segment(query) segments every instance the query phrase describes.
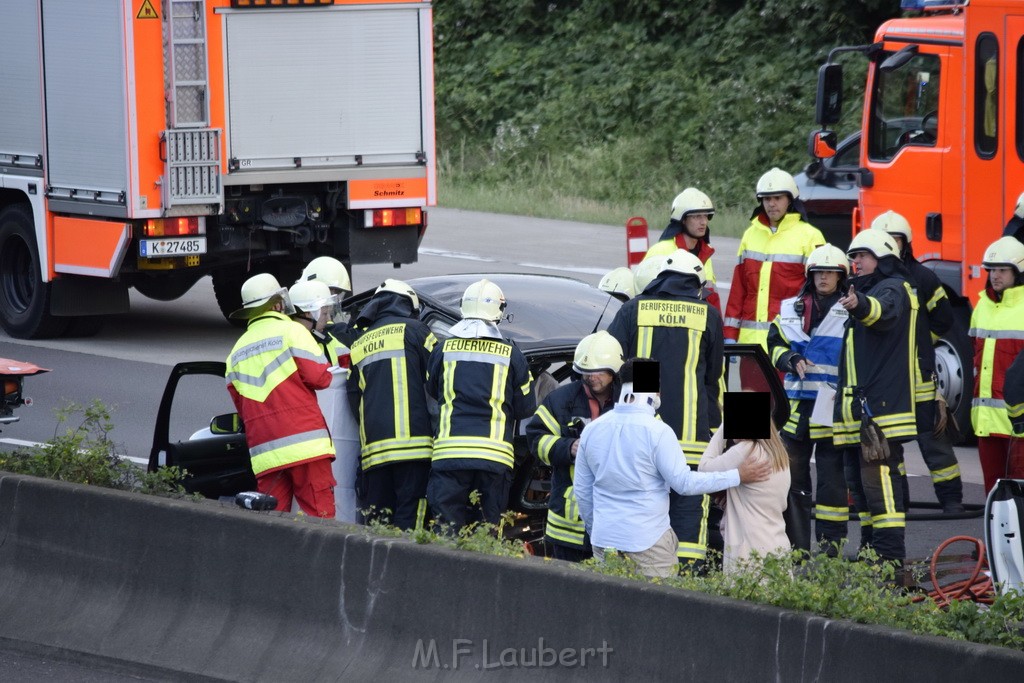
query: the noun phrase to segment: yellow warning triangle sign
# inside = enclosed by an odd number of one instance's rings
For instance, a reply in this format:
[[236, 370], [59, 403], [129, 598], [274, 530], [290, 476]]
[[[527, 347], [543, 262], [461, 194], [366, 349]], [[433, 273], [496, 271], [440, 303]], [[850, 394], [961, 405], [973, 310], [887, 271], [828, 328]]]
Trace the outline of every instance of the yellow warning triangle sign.
[[140, 9], [137, 15], [137, 19], [158, 19], [159, 17], [150, 0], [144, 0]]

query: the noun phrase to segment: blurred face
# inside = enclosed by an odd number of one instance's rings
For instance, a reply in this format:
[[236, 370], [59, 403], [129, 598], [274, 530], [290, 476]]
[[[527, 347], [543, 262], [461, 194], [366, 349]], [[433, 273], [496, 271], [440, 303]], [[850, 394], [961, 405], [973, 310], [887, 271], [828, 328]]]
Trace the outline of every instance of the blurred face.
[[697, 238], [701, 238], [706, 235], [709, 221], [708, 213], [689, 213], [684, 218], [684, 224], [686, 232], [692, 237]]
[[603, 370], [602, 371], [586, 372], [582, 374], [582, 380], [590, 389], [593, 394], [597, 396], [604, 395], [610, 391], [614, 378], [613, 373]]
[[761, 201], [766, 214], [772, 226], [777, 226], [789, 210], [790, 200], [788, 194], [774, 194], [763, 196]]
[[988, 268], [989, 276], [989, 281], [993, 289], [997, 292], [1002, 292], [1014, 285], [1016, 272], [1013, 268], [1005, 267]]
[[841, 273], [834, 271], [814, 271], [813, 274], [815, 290], [821, 295], [828, 295], [834, 293], [837, 289]]
[[878, 261], [872, 253], [862, 251], [855, 253], [852, 257], [853, 264], [858, 274], [867, 275], [874, 273], [877, 268]]

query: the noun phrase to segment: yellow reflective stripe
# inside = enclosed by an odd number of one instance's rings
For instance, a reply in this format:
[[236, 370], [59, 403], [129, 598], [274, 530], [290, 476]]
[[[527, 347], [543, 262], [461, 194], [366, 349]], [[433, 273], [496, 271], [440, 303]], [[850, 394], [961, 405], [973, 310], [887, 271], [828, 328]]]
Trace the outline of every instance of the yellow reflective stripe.
[[884, 514], [873, 516], [871, 520], [872, 527], [876, 529], [897, 528], [902, 528], [906, 526], [905, 517], [905, 513], [896, 512]]
[[946, 294], [942, 286], [938, 286], [933, 295], [926, 305], [928, 311], [931, 312], [941, 300], [947, 298]]
[[363, 456], [361, 462], [364, 470], [380, 465], [411, 461], [428, 460], [432, 458], [433, 452], [432, 448], [428, 446], [421, 449], [416, 449], [388, 451], [371, 456]]
[[417, 509], [414, 526], [415, 530], [422, 530], [425, 525], [427, 509], [427, 502], [426, 498], [420, 498], [417, 502]]
[[573, 522], [560, 515], [556, 512], [549, 509], [548, 511], [545, 535], [550, 538], [574, 545], [582, 546], [584, 543], [585, 527], [582, 521], [577, 522]]
[[948, 467], [934, 470], [930, 472], [933, 483], [938, 483], [955, 480], [961, 477], [961, 473], [958, 464], [955, 464]]
[[394, 401], [394, 432], [397, 438], [409, 437], [411, 431], [410, 416], [409, 393], [406, 362], [404, 357], [390, 359], [393, 385], [392, 389]]
[[490, 452], [480, 449], [470, 449], [448, 448], [439, 449], [435, 448], [433, 452], [432, 462], [447, 459], [472, 459], [483, 460], [497, 463], [511, 468], [514, 463], [513, 456]]
[[983, 397], [992, 397], [992, 385], [994, 377], [994, 358], [996, 347], [996, 339], [992, 338], [986, 338], [983, 343], [981, 358], [978, 374], [978, 396]]
[[428, 332], [428, 334], [425, 339], [423, 345], [428, 352], [432, 351], [438, 342], [437, 338], [432, 332]]
[[495, 440], [502, 440], [504, 437], [506, 417], [502, 407], [505, 396], [504, 391], [508, 373], [508, 365], [493, 364], [491, 393], [488, 402], [491, 407], [491, 438]]
[[525, 396], [530, 394], [534, 379], [532, 375], [532, 371], [528, 370], [527, 373], [527, 379], [520, 387], [521, 394]]
[[1024, 415], [1024, 402], [1019, 404], [1008, 404], [1006, 409], [1008, 414], [1010, 418], [1017, 418]]
[[374, 455], [386, 451], [398, 449], [415, 448], [424, 446], [431, 447], [433, 442], [432, 438], [428, 436], [419, 436], [415, 437], [407, 437], [382, 439], [365, 445], [361, 448], [362, 455]]
[[538, 440], [538, 456], [544, 464], [551, 465], [550, 454], [551, 450], [557, 442], [559, 437], [551, 435], [543, 435]]
[[454, 361], [445, 360], [443, 363], [443, 370], [442, 383], [444, 388], [443, 395], [443, 400], [439, 416], [438, 438], [447, 437], [451, 434], [451, 421], [455, 398], [454, 391], [454, 379], [456, 364]]
[[[323, 455], [334, 455], [333, 442], [329, 436], [322, 437], [299, 441], [265, 451], [251, 456], [252, 472], [256, 475], [268, 470]], [[326, 430], [315, 430], [315, 433], [322, 433]]]
[[688, 464], [695, 465], [699, 465], [704, 451], [707, 447], [707, 442], [698, 441], [694, 442], [688, 442], [680, 440], [679, 443], [681, 449]]
[[828, 506], [818, 504], [814, 508], [814, 513], [815, 519], [823, 521], [842, 522], [848, 521], [849, 515], [849, 507]]
[[405, 323], [393, 323], [367, 332], [354, 342], [350, 350], [351, 361], [358, 365], [378, 354], [404, 351], [405, 345]]
[[[896, 506], [892, 488], [891, 469], [888, 465], [882, 464], [879, 468], [880, 486], [886, 514], [896, 514]], [[875, 520], [878, 519], [879, 515], [872, 515], [872, 522], [874, 526]]]
[[861, 322], [866, 325], [872, 325], [880, 319], [881, 315], [881, 308], [880, 304], [876, 298], [869, 296], [865, 296], [869, 304], [869, 310], [867, 315], [863, 318]]
[[708, 532], [708, 516], [710, 505], [710, 496], [706, 495], [701, 495], [701, 520], [698, 532], [697, 542], [679, 541], [677, 547], [677, 558], [688, 560], [701, 560], [706, 559], [707, 552]]
[[696, 442], [698, 393], [696, 378], [696, 372], [699, 359], [700, 343], [702, 331], [690, 329], [688, 335], [687, 352], [682, 370], [683, 374], [683, 388], [682, 395], [684, 399], [682, 403], [683, 412], [681, 430], [681, 441], [691, 443]]
[[535, 413], [535, 417], [539, 418], [549, 433], [556, 435], [561, 435], [561, 427], [556, 419], [545, 405], [542, 404]]
[[[286, 350], [264, 366], [260, 361], [247, 360], [235, 366], [228, 376], [239, 395], [252, 401], [264, 402], [271, 392], [298, 370], [293, 354]], [[248, 367], [254, 371], [250, 373], [244, 372]]]
[[[358, 410], [359, 416], [359, 432], [360, 444], [365, 447], [367, 440], [365, 428], [366, 422], [364, 409], [365, 405], [365, 401], [360, 398]], [[365, 373], [359, 371], [359, 381], [360, 397], [365, 396], [366, 388], [366, 380]]]
[[644, 326], [640, 326], [638, 329], [638, 340], [637, 357], [644, 358], [650, 358], [653, 340], [653, 328]]
[[858, 515], [860, 522], [860, 526], [865, 527], [872, 526], [872, 519], [870, 513], [866, 512], [859, 512]]
[[574, 493], [573, 486], [569, 486], [566, 490], [564, 495], [565, 507], [565, 519], [570, 520], [577, 521], [582, 524], [581, 518], [578, 509], [578, 504]]

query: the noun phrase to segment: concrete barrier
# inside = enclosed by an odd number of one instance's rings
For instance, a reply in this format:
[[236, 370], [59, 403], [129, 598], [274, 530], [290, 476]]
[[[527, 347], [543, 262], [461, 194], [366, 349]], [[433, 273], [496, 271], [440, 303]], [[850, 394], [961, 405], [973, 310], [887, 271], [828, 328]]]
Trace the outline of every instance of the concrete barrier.
[[422, 680], [626, 680], [782, 680], [786, 681], [947, 680], [1020, 681], [1024, 653], [871, 627], [597, 575], [538, 559], [505, 559], [367, 535], [363, 530], [334, 522], [270, 513], [254, 513], [209, 502], [176, 501], [12, 475], [0, 475], [0, 639], [9, 643], [61, 650], [185, 676], [247, 681]]

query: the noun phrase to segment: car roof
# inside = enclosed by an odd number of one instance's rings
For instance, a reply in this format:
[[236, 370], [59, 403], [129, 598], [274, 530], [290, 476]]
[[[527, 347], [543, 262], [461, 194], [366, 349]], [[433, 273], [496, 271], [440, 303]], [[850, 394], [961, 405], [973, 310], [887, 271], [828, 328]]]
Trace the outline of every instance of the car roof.
[[[455, 321], [461, 319], [460, 308], [462, 294], [469, 285], [483, 278], [490, 280], [501, 288], [507, 302], [504, 318], [498, 328], [526, 353], [559, 348], [574, 348], [582, 338], [598, 329], [606, 329], [622, 304], [618, 299], [582, 281], [562, 276], [512, 273], [470, 273], [416, 278], [405, 281], [418, 293], [422, 303]], [[371, 290], [352, 298], [358, 300], [372, 296]]]

